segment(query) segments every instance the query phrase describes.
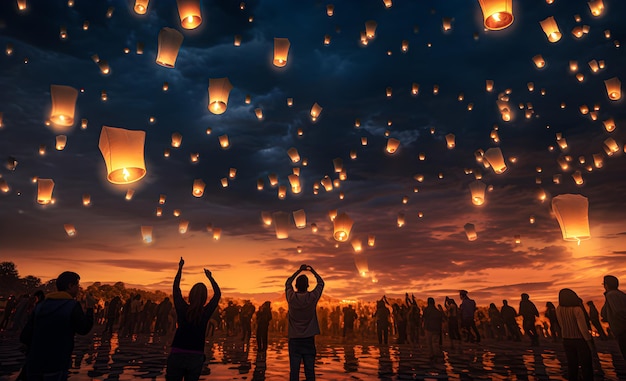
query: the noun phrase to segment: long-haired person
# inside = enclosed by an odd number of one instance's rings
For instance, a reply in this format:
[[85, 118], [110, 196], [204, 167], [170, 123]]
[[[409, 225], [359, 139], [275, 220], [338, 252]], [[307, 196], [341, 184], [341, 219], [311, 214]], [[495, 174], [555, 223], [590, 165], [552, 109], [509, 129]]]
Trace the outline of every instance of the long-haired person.
[[209, 303], [205, 305], [207, 298], [207, 287], [202, 283], [196, 283], [189, 292], [189, 304], [184, 300], [180, 288], [180, 284], [184, 262], [181, 256], [178, 270], [173, 285], [173, 294], [174, 304], [177, 316], [177, 327], [171, 347], [171, 351], [167, 360], [166, 381], [198, 381], [205, 358], [204, 352], [205, 334], [208, 322], [215, 309], [217, 308], [221, 293], [220, 289], [209, 270], [204, 268], [204, 273], [212, 285], [213, 295]]
[[590, 348], [593, 344], [592, 339], [587, 326], [587, 322], [578, 295], [571, 289], [565, 288], [559, 291], [559, 304], [556, 310], [557, 318], [561, 329], [563, 345], [567, 359], [568, 373], [568, 381], [578, 381], [579, 366], [581, 368], [583, 380], [593, 380], [592, 354]]

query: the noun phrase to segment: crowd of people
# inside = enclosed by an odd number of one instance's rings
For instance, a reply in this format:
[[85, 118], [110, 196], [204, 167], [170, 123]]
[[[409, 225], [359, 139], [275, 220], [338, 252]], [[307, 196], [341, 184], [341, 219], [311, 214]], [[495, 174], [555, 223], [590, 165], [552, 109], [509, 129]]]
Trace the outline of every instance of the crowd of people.
[[[161, 335], [172, 339], [167, 365], [166, 380], [197, 380], [204, 358], [205, 336], [229, 335], [249, 345], [254, 337], [259, 354], [268, 349], [270, 335], [289, 338], [291, 379], [297, 380], [302, 362], [307, 380], [314, 379], [315, 335], [323, 335], [338, 338], [347, 342], [373, 340], [387, 346], [391, 337], [396, 344], [423, 345], [433, 362], [442, 357], [442, 344], [453, 348], [464, 343], [480, 343], [483, 339], [521, 341], [525, 335], [531, 346], [539, 346], [541, 340], [561, 341], [568, 360], [568, 379], [577, 379], [579, 370], [586, 380], [592, 374], [593, 338], [604, 340], [615, 338], [624, 357], [626, 349], [626, 294], [620, 291], [618, 278], [608, 275], [604, 277], [605, 302], [600, 312], [592, 301], [583, 302], [572, 289], [561, 289], [557, 304], [548, 301], [541, 312], [526, 292], [521, 294], [517, 310], [505, 299], [499, 308], [495, 303], [479, 308], [466, 290], [459, 290], [459, 303], [452, 297], [446, 297], [442, 304], [437, 304], [434, 298], [428, 297], [425, 302], [408, 293], [401, 299], [384, 297], [373, 303], [344, 301], [339, 303], [320, 301], [324, 285], [322, 278], [311, 266], [303, 265], [285, 282], [285, 301], [266, 301], [257, 307], [249, 299], [242, 302], [231, 299], [221, 300], [221, 291], [211, 272], [205, 268], [205, 274], [212, 287], [212, 296], [207, 304], [208, 288], [202, 283], [194, 284], [186, 301], [179, 288], [184, 262], [181, 258], [173, 286], [172, 295], [161, 300], [143, 300], [138, 293], [124, 300], [118, 296], [106, 301], [96, 299], [86, 292], [79, 298], [78, 273], [65, 272], [57, 278], [57, 292], [9, 299], [0, 322], [0, 329], [20, 334], [21, 340], [28, 348], [24, 379], [36, 380], [42, 369], [49, 373], [51, 365], [65, 380], [68, 367], [59, 357], [71, 352], [74, 334], [87, 334], [96, 325], [103, 335], [117, 333], [120, 338], [143, 334]], [[311, 272], [316, 279], [316, 286], [311, 292], [305, 271]], [[53, 352], [58, 356], [45, 356]]]

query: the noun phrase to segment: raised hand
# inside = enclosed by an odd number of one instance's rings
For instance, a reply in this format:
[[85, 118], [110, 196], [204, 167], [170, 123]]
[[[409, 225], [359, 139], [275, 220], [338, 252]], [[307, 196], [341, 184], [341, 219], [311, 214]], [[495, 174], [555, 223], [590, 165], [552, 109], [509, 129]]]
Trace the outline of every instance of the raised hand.
[[208, 269], [204, 268], [204, 272], [207, 278], [211, 278], [212, 276], [211, 270], [210, 272]]
[[309, 266], [305, 265], [307, 264], [302, 264], [300, 267], [300, 271], [304, 271], [308, 269]]
[[179, 263], [179, 268], [182, 268], [184, 264], [184, 260], [182, 256], [181, 257]]

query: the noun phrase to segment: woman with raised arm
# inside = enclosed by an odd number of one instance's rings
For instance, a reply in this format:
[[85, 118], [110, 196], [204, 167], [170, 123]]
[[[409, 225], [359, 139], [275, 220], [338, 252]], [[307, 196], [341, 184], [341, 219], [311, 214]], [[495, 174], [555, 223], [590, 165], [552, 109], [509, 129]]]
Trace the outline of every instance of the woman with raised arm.
[[173, 294], [174, 304], [177, 316], [177, 327], [167, 362], [166, 381], [195, 381], [199, 379], [205, 358], [204, 349], [207, 324], [218, 304], [221, 294], [220, 288], [208, 269], [204, 269], [205, 274], [212, 286], [214, 294], [209, 303], [205, 305], [207, 298], [207, 287], [202, 283], [196, 283], [189, 292], [188, 303], [183, 299], [180, 288], [180, 284], [184, 262], [181, 256], [178, 270], [173, 285]]

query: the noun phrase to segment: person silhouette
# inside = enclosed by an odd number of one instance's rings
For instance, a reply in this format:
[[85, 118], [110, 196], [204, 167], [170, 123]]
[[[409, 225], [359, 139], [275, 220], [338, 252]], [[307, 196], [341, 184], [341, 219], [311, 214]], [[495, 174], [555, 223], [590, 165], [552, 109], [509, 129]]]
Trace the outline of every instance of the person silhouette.
[[608, 321], [611, 331], [617, 340], [623, 358], [626, 359], [626, 294], [618, 289], [619, 285], [619, 281], [617, 277], [610, 275], [605, 275], [603, 284], [605, 289], [605, 303], [601, 311], [601, 315], [604, 321]]
[[579, 366], [582, 372], [583, 380], [593, 380], [593, 370], [591, 350], [590, 349], [593, 345], [592, 338], [587, 327], [587, 322], [577, 294], [571, 289], [566, 288], [559, 291], [559, 304], [556, 310], [557, 318], [562, 330], [562, 337], [563, 345], [567, 359], [568, 375], [568, 381], [578, 381]]

